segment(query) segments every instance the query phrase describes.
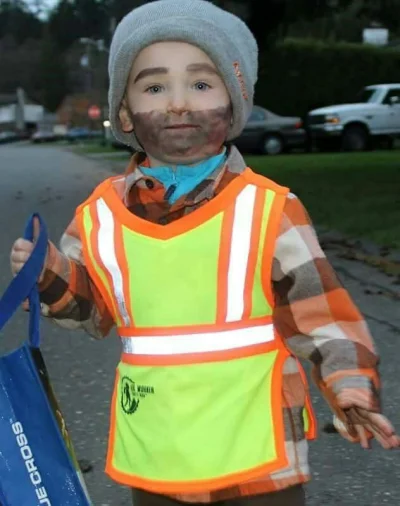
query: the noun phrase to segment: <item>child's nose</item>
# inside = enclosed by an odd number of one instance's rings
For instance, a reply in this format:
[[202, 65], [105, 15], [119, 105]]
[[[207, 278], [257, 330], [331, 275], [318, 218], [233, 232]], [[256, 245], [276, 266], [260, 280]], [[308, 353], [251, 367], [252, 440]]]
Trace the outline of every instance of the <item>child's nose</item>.
[[188, 110], [188, 106], [187, 99], [185, 95], [185, 94], [180, 91], [178, 91], [170, 95], [170, 97], [168, 107], [168, 112], [171, 112], [177, 114], [181, 114], [187, 111]]

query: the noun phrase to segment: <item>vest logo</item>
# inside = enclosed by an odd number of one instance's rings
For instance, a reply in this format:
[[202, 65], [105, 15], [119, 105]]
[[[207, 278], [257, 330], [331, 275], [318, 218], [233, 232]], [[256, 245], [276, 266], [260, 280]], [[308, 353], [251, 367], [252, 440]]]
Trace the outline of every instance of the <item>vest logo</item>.
[[136, 383], [126, 376], [121, 378], [121, 406], [124, 412], [129, 415], [135, 413], [139, 407], [140, 399], [145, 397], [150, 394], [154, 394], [154, 387], [150, 386], [142, 385], [137, 385]]

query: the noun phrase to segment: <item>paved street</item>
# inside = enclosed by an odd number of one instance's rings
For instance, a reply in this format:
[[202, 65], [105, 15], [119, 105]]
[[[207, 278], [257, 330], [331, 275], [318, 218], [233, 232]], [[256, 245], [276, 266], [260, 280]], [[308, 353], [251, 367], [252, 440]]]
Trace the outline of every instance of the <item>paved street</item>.
[[[115, 334], [102, 341], [95, 341], [81, 332], [70, 332], [44, 321], [42, 327], [43, 343], [42, 347], [54, 386], [71, 431], [78, 458], [89, 459], [94, 469], [85, 475], [88, 487], [95, 506], [124, 506], [130, 504], [129, 491], [114, 484], [103, 473], [108, 425], [109, 400], [119, 353], [119, 344]], [[99, 182], [110, 174], [112, 163], [75, 155], [65, 149], [48, 146], [26, 145], [0, 146], [0, 229], [2, 236], [0, 252], [0, 292], [4, 290], [10, 279], [8, 255], [12, 242], [22, 234], [27, 217], [34, 211], [39, 211], [47, 223], [51, 237], [56, 243], [78, 204], [82, 202]], [[369, 452], [348, 443], [338, 436], [321, 433], [319, 441], [310, 444], [311, 460], [315, 479], [307, 488], [310, 506], [375, 506], [379, 505], [396, 506], [400, 505], [400, 452], [385, 452], [376, 447]], [[381, 355], [385, 410], [400, 432], [400, 371], [399, 365], [400, 336], [399, 285], [394, 285], [392, 279], [367, 266], [338, 258], [332, 251], [331, 258], [343, 281], [368, 319]], [[0, 341], [0, 352], [11, 349], [20, 343], [27, 333], [27, 316], [21, 311], [8, 326]], [[330, 419], [329, 411], [314, 388], [313, 396], [321, 425]]]

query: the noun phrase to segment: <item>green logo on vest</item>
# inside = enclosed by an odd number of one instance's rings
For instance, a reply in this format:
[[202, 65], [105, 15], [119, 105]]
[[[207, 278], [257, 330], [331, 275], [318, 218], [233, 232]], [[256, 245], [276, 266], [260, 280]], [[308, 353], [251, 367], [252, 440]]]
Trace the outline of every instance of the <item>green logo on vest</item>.
[[126, 376], [121, 378], [121, 406], [123, 410], [126, 414], [131, 414], [135, 413], [139, 406], [140, 398], [145, 398], [149, 394], [154, 394], [154, 387], [142, 385], [137, 385], [136, 383]]

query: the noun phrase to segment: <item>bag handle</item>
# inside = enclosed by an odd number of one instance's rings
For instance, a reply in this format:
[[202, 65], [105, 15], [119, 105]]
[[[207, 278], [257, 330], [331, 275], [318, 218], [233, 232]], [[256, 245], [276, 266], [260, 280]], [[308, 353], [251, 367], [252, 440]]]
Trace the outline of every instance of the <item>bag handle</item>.
[[40, 335], [39, 331], [40, 315], [40, 302], [37, 282], [43, 268], [47, 252], [48, 240], [47, 228], [44, 222], [38, 213], [34, 213], [28, 220], [25, 229], [24, 238], [33, 242], [34, 234], [34, 218], [38, 219], [40, 226], [39, 235], [36, 241], [32, 252], [29, 258], [18, 274], [13, 278], [0, 300], [0, 330], [2, 329], [20, 306], [24, 300], [29, 299], [29, 343], [33, 348], [38, 348], [40, 344]]

